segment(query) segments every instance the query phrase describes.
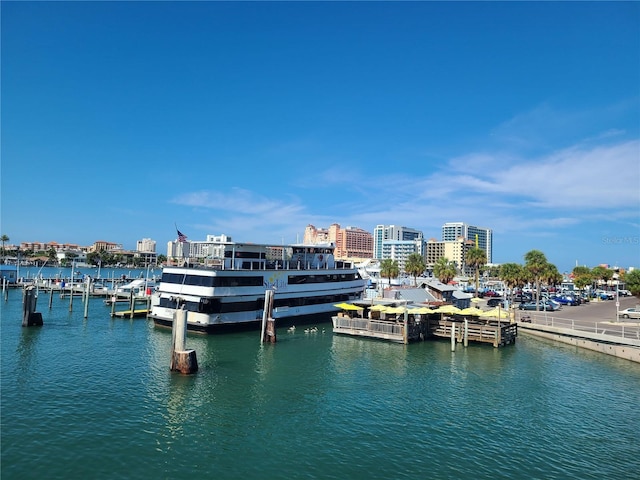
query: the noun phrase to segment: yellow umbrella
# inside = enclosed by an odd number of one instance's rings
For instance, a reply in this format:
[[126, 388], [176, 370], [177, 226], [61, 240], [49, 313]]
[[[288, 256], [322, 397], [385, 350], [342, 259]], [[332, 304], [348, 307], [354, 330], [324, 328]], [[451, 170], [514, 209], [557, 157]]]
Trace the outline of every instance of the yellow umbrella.
[[399, 314], [403, 313], [407, 310], [406, 307], [402, 306], [399, 306], [395, 307], [391, 307], [384, 310], [384, 313], [387, 314]]
[[505, 310], [497, 307], [496, 308], [486, 311], [482, 312], [481, 316], [485, 317], [498, 318], [507, 318], [508, 314], [509, 313]]
[[458, 312], [459, 315], [468, 316], [479, 316], [483, 314], [482, 310], [479, 309], [474, 307], [470, 307], [462, 310]]
[[460, 312], [461, 310], [456, 307], [452, 305], [443, 305], [433, 311], [434, 313], [451, 314], [455, 314]]
[[369, 308], [369, 310], [374, 311], [381, 311], [379, 312], [385, 311], [388, 307], [385, 305], [380, 304], [376, 304]]
[[353, 304], [349, 304], [345, 302], [341, 302], [343, 303], [335, 304], [334, 306], [341, 309], [346, 310], [362, 310], [365, 308]]
[[470, 302], [475, 303], [479, 303], [481, 301], [478, 297], [474, 297], [470, 299]]
[[409, 313], [418, 314], [424, 314], [433, 313], [433, 310], [427, 307], [415, 307], [417, 308], [413, 308], [409, 309]]

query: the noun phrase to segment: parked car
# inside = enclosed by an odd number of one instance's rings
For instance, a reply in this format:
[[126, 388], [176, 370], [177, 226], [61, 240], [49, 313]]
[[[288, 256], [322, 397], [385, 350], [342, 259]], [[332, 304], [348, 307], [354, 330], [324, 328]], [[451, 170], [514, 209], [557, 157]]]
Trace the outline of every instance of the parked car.
[[628, 308], [619, 312], [619, 316], [626, 319], [631, 318], [636, 319], [640, 319], [640, 309], [636, 308]]
[[505, 299], [495, 297], [494, 298], [490, 298], [487, 302], [487, 306], [490, 307], [496, 307], [499, 305], [503, 308], [505, 307], [504, 300]]
[[630, 291], [625, 289], [622, 289], [618, 291], [619, 296], [631, 296], [631, 292]]
[[499, 297], [500, 295], [496, 292], [492, 290], [488, 290], [484, 292], [484, 296], [491, 297]]
[[525, 293], [519, 293], [514, 296], [514, 297], [513, 301], [522, 303], [523, 302], [531, 302], [533, 297], [529, 294]]
[[562, 305], [566, 305], [575, 306], [581, 304], [581, 300], [579, 298], [569, 295], [557, 295], [559, 296], [555, 296], [551, 297], [551, 299]]
[[539, 309], [536, 308], [536, 303], [534, 302], [521, 303], [519, 306], [519, 310], [528, 310], [551, 311], [555, 311], [559, 310], [560, 306], [556, 303], [551, 301], [545, 301], [543, 302], [539, 302]]

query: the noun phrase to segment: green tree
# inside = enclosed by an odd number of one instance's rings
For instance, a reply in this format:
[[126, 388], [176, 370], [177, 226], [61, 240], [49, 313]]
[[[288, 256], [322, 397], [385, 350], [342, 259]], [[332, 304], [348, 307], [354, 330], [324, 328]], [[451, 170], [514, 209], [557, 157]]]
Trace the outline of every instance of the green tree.
[[640, 299], [640, 270], [635, 269], [625, 273], [624, 278], [625, 286], [632, 294]]
[[10, 239], [7, 235], [3, 234], [0, 236], [0, 240], [2, 244], [2, 261], [4, 264], [5, 250], [5, 243], [9, 241]]
[[586, 286], [591, 285], [593, 281], [592, 270], [585, 266], [577, 266], [572, 269], [573, 278], [573, 282], [576, 287], [581, 290], [585, 288]]
[[475, 295], [477, 298], [479, 287], [479, 276], [480, 268], [485, 265], [487, 261], [486, 252], [482, 249], [474, 247], [467, 252], [465, 261], [468, 266], [474, 269], [475, 291]]
[[396, 278], [399, 274], [399, 268], [397, 260], [387, 259], [383, 259], [380, 264], [380, 275], [385, 278], [388, 278], [389, 282], [389, 286], [391, 286], [391, 279]]
[[613, 277], [613, 271], [600, 265], [592, 268], [592, 276], [595, 283], [596, 281], [596, 288], [601, 285], [606, 286], [607, 281]]
[[405, 266], [405, 271], [414, 277], [414, 286], [418, 285], [417, 284], [417, 277], [423, 273], [426, 268], [424, 258], [421, 254], [417, 253], [411, 253], [407, 259]]
[[536, 295], [535, 299], [536, 303], [536, 311], [539, 310], [540, 286], [542, 278], [548, 263], [545, 254], [538, 250], [531, 250], [525, 254], [524, 258], [525, 260], [525, 269], [529, 274], [535, 285], [536, 291]]
[[443, 284], [447, 284], [457, 275], [457, 270], [454, 262], [450, 261], [445, 257], [440, 257], [434, 265], [433, 269], [433, 273]]
[[52, 263], [57, 263], [57, 256], [56, 252], [54, 248], [50, 248], [47, 254], [48, 256], [48, 261]]
[[157, 264], [161, 265], [164, 264], [167, 260], [167, 259], [166, 255], [162, 254], [158, 254], [160, 255], [157, 255]]

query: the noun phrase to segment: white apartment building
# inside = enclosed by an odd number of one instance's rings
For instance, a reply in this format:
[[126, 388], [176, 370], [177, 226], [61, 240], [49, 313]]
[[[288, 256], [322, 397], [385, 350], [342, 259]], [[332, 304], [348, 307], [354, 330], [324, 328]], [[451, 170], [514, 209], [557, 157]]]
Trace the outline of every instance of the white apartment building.
[[474, 226], [461, 222], [450, 222], [444, 224], [442, 227], [442, 241], [455, 241], [460, 237], [474, 242], [474, 247], [477, 242], [478, 247], [485, 251], [487, 259], [487, 263], [492, 263], [492, 230], [488, 228]]
[[146, 253], [155, 252], [156, 250], [156, 242], [153, 240], [149, 238], [143, 238], [142, 240], [138, 240], [136, 243], [136, 251], [138, 252], [142, 252]]
[[[401, 226], [389, 225], [377, 225], [374, 230], [373, 241], [373, 258], [378, 259], [390, 258], [383, 255], [383, 243], [389, 241], [410, 241], [414, 242], [417, 241], [422, 245], [424, 236], [422, 232], [418, 230]], [[422, 246], [418, 253], [423, 253]]]
[[397, 241], [389, 240], [382, 243], [382, 258], [389, 259], [397, 261], [400, 272], [404, 272], [407, 260], [410, 255], [414, 253], [422, 254], [423, 241], [420, 238], [419, 240]]

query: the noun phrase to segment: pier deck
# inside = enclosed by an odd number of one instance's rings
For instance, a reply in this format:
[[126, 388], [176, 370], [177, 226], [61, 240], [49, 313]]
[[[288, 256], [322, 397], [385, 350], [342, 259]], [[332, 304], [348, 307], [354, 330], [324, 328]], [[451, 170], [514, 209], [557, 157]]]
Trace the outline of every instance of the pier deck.
[[416, 321], [413, 317], [390, 320], [369, 319], [361, 317], [350, 317], [345, 314], [332, 317], [334, 333], [353, 336], [372, 338], [406, 344], [415, 341], [440, 338], [451, 339], [453, 329], [454, 340], [458, 343], [469, 342], [490, 344], [497, 348], [515, 343], [517, 335], [517, 324], [505, 322], [466, 321], [466, 329], [464, 320], [456, 321], [449, 318], [442, 319], [426, 318]]

